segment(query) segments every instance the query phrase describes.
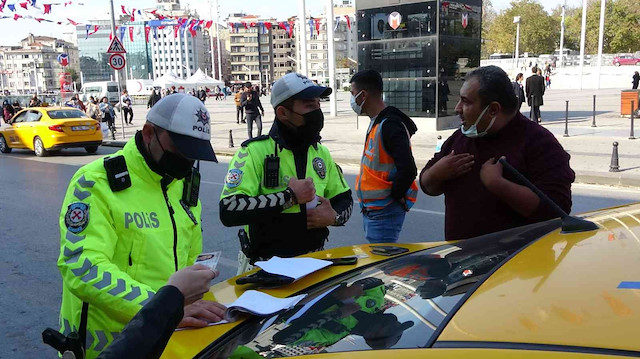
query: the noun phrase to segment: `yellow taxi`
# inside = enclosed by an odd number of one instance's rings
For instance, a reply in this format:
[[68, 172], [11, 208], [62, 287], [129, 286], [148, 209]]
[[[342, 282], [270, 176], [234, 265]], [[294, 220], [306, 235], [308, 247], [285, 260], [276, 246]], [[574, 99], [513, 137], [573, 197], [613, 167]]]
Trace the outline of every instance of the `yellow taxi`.
[[69, 107], [31, 107], [18, 112], [8, 123], [0, 127], [0, 152], [9, 153], [13, 148], [33, 150], [37, 156], [42, 157], [64, 148], [73, 148], [84, 147], [88, 153], [95, 153], [102, 142], [102, 134], [99, 122], [89, 117], [83, 112], [77, 109]]
[[[162, 358], [265, 358], [290, 357], [364, 359], [373, 358], [599, 358], [640, 357], [639, 325], [640, 321], [640, 203], [589, 213], [583, 217], [590, 226], [570, 225], [559, 218], [461, 241], [414, 244], [391, 244], [401, 249], [381, 252], [372, 245], [352, 246], [308, 254], [312, 257], [325, 259], [358, 256], [357, 264], [328, 267], [287, 285], [260, 290], [279, 298], [303, 294], [308, 295], [291, 309], [266, 317], [245, 317], [238, 321], [191, 330], [175, 331], [165, 349]], [[257, 289], [256, 284], [236, 285], [236, 277], [213, 286], [204, 298], [230, 304], [248, 289]]]

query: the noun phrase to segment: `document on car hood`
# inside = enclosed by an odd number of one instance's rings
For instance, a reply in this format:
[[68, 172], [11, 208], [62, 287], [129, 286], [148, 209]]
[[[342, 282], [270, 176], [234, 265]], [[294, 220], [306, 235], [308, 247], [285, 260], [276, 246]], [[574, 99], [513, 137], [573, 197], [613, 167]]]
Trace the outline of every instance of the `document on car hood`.
[[247, 313], [258, 316], [268, 316], [293, 307], [307, 295], [303, 294], [297, 296], [285, 298], [279, 298], [254, 290], [248, 290], [241, 295], [238, 299], [228, 305], [224, 316], [227, 321], [232, 322], [236, 320], [241, 313]]
[[312, 258], [282, 258], [275, 256], [267, 261], [258, 261], [254, 264], [266, 272], [273, 274], [287, 276], [295, 279], [296, 280], [321, 269], [331, 265], [332, 261], [323, 260]]

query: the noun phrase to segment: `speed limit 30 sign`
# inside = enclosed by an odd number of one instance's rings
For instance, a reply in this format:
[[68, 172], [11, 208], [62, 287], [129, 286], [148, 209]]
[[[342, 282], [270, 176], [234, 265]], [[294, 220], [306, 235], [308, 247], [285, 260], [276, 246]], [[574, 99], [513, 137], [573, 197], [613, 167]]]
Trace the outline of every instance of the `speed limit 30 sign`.
[[124, 68], [126, 63], [124, 56], [120, 54], [112, 54], [109, 58], [109, 65], [115, 70], [120, 70]]

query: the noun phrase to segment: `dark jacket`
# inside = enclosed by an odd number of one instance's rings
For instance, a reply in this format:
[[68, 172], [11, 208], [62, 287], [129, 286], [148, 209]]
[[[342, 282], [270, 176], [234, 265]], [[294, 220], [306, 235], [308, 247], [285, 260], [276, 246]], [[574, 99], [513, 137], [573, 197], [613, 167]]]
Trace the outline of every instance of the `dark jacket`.
[[512, 87], [518, 101], [517, 103], [520, 104], [525, 102], [525, 95], [523, 87], [519, 82], [515, 81], [513, 82], [512, 83]]
[[543, 97], [545, 90], [545, 82], [543, 77], [538, 75], [533, 75], [526, 79], [526, 88], [527, 102], [529, 106], [543, 106]]
[[392, 106], [388, 106], [378, 114], [373, 125], [381, 122], [382, 120], [387, 119], [382, 127], [381, 131], [384, 148], [393, 159], [397, 170], [397, 174], [392, 183], [391, 194], [392, 198], [398, 200], [404, 196], [417, 176], [417, 170], [414, 158], [411, 151], [410, 136], [416, 133], [417, 127], [411, 118], [398, 109]]
[[637, 89], [640, 81], [640, 75], [637, 73], [635, 73], [632, 78], [633, 89]]
[[110, 345], [99, 355], [97, 359], [151, 359], [160, 357], [175, 329], [183, 317], [184, 296], [175, 286], [163, 286], [151, 299], [132, 319]]
[[252, 99], [248, 101], [248, 93], [243, 93], [241, 97], [241, 104], [244, 108], [246, 114], [252, 114], [260, 112], [265, 112], [260, 101], [258, 93], [255, 91], [249, 91], [252, 95]]
[[207, 98], [207, 94], [205, 90], [204, 89], [200, 89], [198, 93], [198, 98], [203, 102], [205, 102]]
[[158, 93], [154, 92], [153, 92], [148, 99], [147, 108], [152, 108], [161, 98], [161, 97]]

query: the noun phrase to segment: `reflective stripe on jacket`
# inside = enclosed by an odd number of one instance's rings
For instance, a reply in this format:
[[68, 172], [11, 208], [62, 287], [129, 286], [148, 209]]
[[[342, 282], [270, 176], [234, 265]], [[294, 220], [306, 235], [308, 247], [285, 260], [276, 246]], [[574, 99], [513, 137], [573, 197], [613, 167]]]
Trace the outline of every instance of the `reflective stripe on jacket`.
[[[200, 220], [201, 204], [190, 208], [181, 206], [183, 182], [174, 180], [163, 189], [160, 176], [149, 168], [136, 144], [136, 139], [131, 139], [123, 149], [112, 156], [124, 155], [132, 185], [128, 188], [117, 192], [111, 191], [102, 159], [93, 162], [79, 169], [70, 182], [63, 204], [59, 221], [61, 238], [60, 256], [57, 264], [63, 279], [63, 291], [60, 315], [61, 332], [68, 334], [73, 331], [79, 332], [83, 302], [88, 304], [86, 332], [87, 359], [95, 358], [114, 338], [159, 288], [165, 285], [170, 275], [180, 268], [193, 264], [202, 247], [202, 240]], [[197, 221], [196, 225], [189, 216], [188, 209]]]
[[[391, 196], [391, 187], [397, 171], [393, 158], [388, 153], [384, 147], [381, 130], [383, 125], [387, 120], [385, 119], [378, 123], [374, 124], [367, 134], [363, 155], [361, 161], [360, 172], [356, 179], [356, 192], [359, 199], [361, 208], [365, 208], [368, 210], [380, 210], [391, 204], [394, 200]], [[415, 204], [417, 193], [417, 184], [413, 181], [405, 196], [409, 209]]]

